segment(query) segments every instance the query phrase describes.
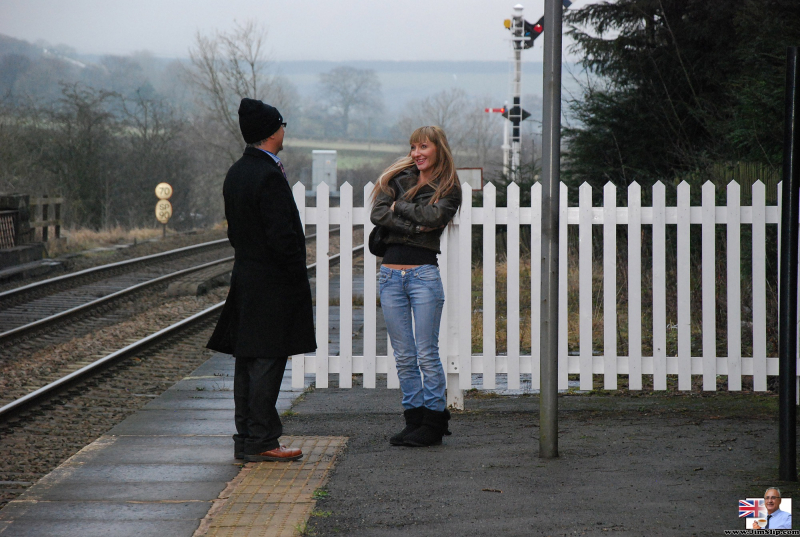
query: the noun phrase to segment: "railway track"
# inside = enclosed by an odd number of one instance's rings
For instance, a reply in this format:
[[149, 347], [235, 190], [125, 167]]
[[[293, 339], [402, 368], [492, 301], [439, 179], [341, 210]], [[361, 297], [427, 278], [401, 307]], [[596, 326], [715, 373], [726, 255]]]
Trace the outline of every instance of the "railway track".
[[[163, 274], [170, 271], [170, 267], [180, 263], [173, 263], [185, 257], [197, 257], [201, 254], [218, 251], [231, 250], [227, 239], [217, 240], [118, 262], [103, 265], [43, 280], [0, 292], [0, 311], [4, 311], [22, 303], [27, 303], [42, 297], [50, 296], [63, 291], [111, 279], [120, 275], [141, 273], [140, 281], [148, 279], [147, 272]], [[102, 286], [93, 292], [102, 292]], [[4, 328], [4, 324], [0, 324], [0, 331]]]
[[18, 495], [69, 457], [96, 439], [206, 361], [212, 355], [204, 346], [213, 328], [215, 318], [213, 313], [204, 320], [192, 315], [182, 327], [173, 327], [172, 331], [153, 334], [147, 344], [130, 345], [106, 355], [100, 364], [94, 366], [90, 377], [85, 369], [61, 382], [57, 390], [43, 390], [30, 395], [11, 412], [6, 410], [0, 421], [0, 450], [8, 456], [0, 458], [0, 507]]
[[172, 282], [192, 275], [216, 271], [220, 274], [231, 270], [233, 260], [227, 239], [203, 244], [94, 268], [42, 281], [0, 293], [0, 361], [7, 361], [10, 355], [75, 337], [86, 332], [121, 320], [137, 311], [135, 304], [143, 295], [164, 289]]
[[[80, 338], [65, 342], [47, 343], [48, 347], [38, 352], [39, 356], [53, 352], [63, 355], [84, 354], [80, 359], [45, 365], [29, 378], [16, 379], [14, 386], [4, 386], [0, 398], [0, 451], [15, 454], [0, 463], [0, 507], [70, 456], [207, 360], [210, 354], [204, 347], [224, 302], [225, 290], [220, 288], [203, 297], [183, 297], [187, 317], [165, 328], [157, 308], [170, 308], [170, 303], [163, 304], [163, 297], [157, 294], [151, 308], [120, 324], [108, 324]], [[129, 344], [111, 350], [105, 348], [121, 339]], [[338, 253], [329, 258], [330, 266], [338, 263]], [[125, 327], [126, 322], [131, 325], [144, 324], [142, 329]], [[100, 353], [93, 344], [106, 345]], [[150, 315], [148, 322], [137, 320]], [[314, 265], [308, 265], [308, 271], [316, 270]], [[353, 251], [364, 251], [362, 244]]]
[[[233, 259], [231, 255], [217, 259], [221, 252], [231, 251], [227, 239], [223, 239], [121, 262], [104, 265], [34, 283], [0, 293], [0, 349], [11, 349], [19, 342], [91, 314], [95, 311], [110, 308], [138, 293], [142, 293], [155, 287], [164, 287], [172, 281], [203, 271], [212, 271], [212, 277], [231, 271]], [[316, 233], [306, 237], [307, 242], [314, 242]], [[338, 234], [338, 228], [331, 231], [331, 235]], [[214, 267], [220, 267], [214, 275]], [[193, 266], [185, 267], [190, 262]]]

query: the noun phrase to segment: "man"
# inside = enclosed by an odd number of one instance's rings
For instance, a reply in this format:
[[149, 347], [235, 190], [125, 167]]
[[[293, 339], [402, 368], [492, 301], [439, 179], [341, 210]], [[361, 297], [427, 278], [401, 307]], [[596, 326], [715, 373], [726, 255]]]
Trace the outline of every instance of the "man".
[[790, 513], [779, 509], [782, 500], [780, 490], [776, 488], [768, 488], [765, 493], [764, 502], [768, 513], [767, 518], [767, 522], [764, 528], [761, 528], [757, 522], [754, 522], [752, 529], [792, 529], [792, 517]]
[[306, 268], [305, 237], [298, 211], [281, 162], [277, 155], [282, 150], [286, 124], [277, 109], [258, 100], [244, 98], [238, 110], [240, 129], [247, 146], [243, 155], [228, 171], [223, 188], [229, 240], [236, 253], [229, 295], [217, 326], [207, 346], [216, 351], [232, 354], [235, 358], [234, 393], [236, 430], [234, 451], [235, 457], [247, 461], [290, 461], [302, 458], [301, 450], [284, 448], [278, 440], [282, 433], [282, 423], [275, 407], [288, 356], [316, 350], [311, 293]]

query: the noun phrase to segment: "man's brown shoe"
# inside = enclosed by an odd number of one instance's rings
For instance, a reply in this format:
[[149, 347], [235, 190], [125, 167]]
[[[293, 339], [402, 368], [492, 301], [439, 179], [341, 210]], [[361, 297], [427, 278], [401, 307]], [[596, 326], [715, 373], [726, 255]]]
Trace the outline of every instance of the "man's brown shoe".
[[251, 462], [274, 461], [272, 462], [291, 461], [301, 459], [303, 455], [301, 450], [299, 449], [286, 448], [284, 445], [277, 448], [257, 454], [246, 454], [244, 458], [245, 462]]

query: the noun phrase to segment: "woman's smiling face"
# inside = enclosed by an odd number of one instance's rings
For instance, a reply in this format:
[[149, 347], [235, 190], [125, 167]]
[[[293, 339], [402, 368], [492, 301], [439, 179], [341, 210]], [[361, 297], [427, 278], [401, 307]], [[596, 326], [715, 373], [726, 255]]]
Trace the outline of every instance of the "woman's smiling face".
[[410, 148], [410, 155], [420, 172], [426, 171], [430, 171], [433, 167], [436, 161], [436, 146], [428, 140], [424, 140], [417, 143], [411, 143]]

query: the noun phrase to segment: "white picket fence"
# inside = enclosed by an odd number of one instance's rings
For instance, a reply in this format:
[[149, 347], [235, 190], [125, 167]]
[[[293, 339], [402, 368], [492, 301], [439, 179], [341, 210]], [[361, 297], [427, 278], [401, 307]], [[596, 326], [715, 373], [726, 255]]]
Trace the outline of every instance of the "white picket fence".
[[[727, 375], [728, 390], [742, 390], [742, 375], [752, 376], [755, 391], [767, 390], [767, 375], [778, 375], [778, 357], [767, 357], [766, 225], [779, 225], [780, 195], [777, 206], [766, 206], [764, 184], [753, 184], [751, 206], [740, 206], [740, 186], [732, 181], [727, 188], [727, 206], [716, 206], [714, 184], [703, 185], [701, 206], [690, 206], [690, 186], [683, 182], [677, 189], [677, 206], [666, 206], [665, 185], [657, 183], [652, 190], [653, 207], [641, 206], [641, 187], [635, 183], [628, 188], [629, 207], [617, 207], [615, 186], [605, 185], [603, 207], [593, 207], [591, 186], [581, 186], [579, 207], [567, 207], [567, 186], [560, 186], [558, 389], [567, 389], [569, 374], [579, 374], [581, 390], [593, 389], [593, 374], [603, 375], [605, 390], [618, 389], [618, 375], [628, 375], [630, 390], [642, 389], [642, 375], [653, 375], [653, 390], [667, 389], [667, 375], [677, 375], [679, 390], [691, 390], [691, 375], [702, 375], [703, 390], [716, 390], [717, 375]], [[484, 189], [483, 207], [471, 207], [472, 187], [463, 184], [463, 207], [444, 236], [439, 261], [447, 297], [440, 332], [440, 350], [448, 381], [448, 404], [461, 405], [461, 390], [472, 388], [472, 374], [482, 374], [484, 389], [496, 388], [495, 374], [506, 374], [508, 389], [520, 389], [520, 374], [531, 374], [532, 389], [539, 389], [540, 262], [531, 263], [531, 312], [532, 354], [520, 354], [519, 246], [507, 250], [507, 354], [497, 355], [496, 346], [495, 270], [483, 270], [483, 335], [483, 353], [472, 354], [471, 301], [472, 234], [459, 231], [483, 225], [483, 267], [494, 266], [495, 226], [507, 226], [507, 245], [519, 245], [520, 226], [531, 226], [531, 260], [541, 259], [541, 184], [532, 186], [530, 207], [520, 207], [520, 188], [513, 183], [507, 189], [507, 207], [496, 207], [496, 188], [489, 183]], [[364, 355], [353, 356], [352, 325], [353, 226], [364, 226], [364, 236], [370, 233], [369, 207], [353, 207], [352, 186], [342, 185], [339, 207], [329, 207], [329, 190], [324, 183], [317, 188], [317, 207], [305, 207], [305, 189], [299, 182], [293, 190], [304, 224], [317, 226], [316, 326], [318, 347], [316, 356], [293, 357], [293, 387], [302, 387], [305, 374], [314, 374], [317, 388], [328, 387], [328, 374], [338, 374], [339, 387], [352, 387], [352, 374], [363, 374], [363, 387], [375, 388], [377, 374], [386, 374], [388, 388], [399, 388], [394, 360], [376, 354], [376, 309], [376, 257], [364, 251]], [[567, 355], [567, 228], [570, 224], [579, 226], [579, 356]], [[690, 305], [690, 223], [702, 226], [702, 356], [692, 356]], [[715, 232], [716, 225], [727, 225], [727, 356], [716, 356]], [[320, 305], [329, 304], [328, 228], [340, 225], [340, 355], [329, 355], [329, 311]], [[592, 229], [593, 225], [603, 225], [604, 346], [602, 356], [592, 353]], [[616, 230], [619, 225], [628, 227], [628, 356], [620, 356], [617, 347], [617, 257]], [[741, 225], [752, 225], [752, 305], [753, 357], [742, 356], [741, 245]], [[666, 268], [666, 228], [677, 225], [677, 356], [667, 356]], [[652, 278], [653, 356], [642, 356], [642, 226], [652, 226]], [[371, 200], [372, 183], [364, 188], [364, 200]]]

